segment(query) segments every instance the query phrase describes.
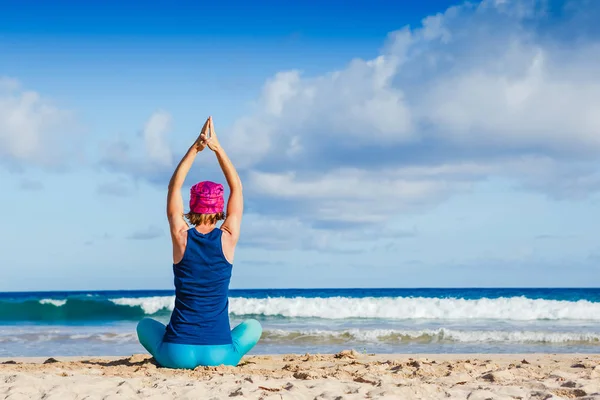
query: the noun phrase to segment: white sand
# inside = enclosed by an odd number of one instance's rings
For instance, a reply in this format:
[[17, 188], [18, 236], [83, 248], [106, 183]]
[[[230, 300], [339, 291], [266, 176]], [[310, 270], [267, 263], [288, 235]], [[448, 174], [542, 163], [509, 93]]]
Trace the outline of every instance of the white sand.
[[136, 355], [129, 357], [57, 357], [58, 362], [43, 363], [47, 358], [22, 358], [0, 359], [0, 399], [42, 399], [46, 400], [95, 399], [336, 399], [465, 399], [474, 400], [497, 399], [600, 399], [600, 355], [567, 354], [563, 355], [539, 354], [495, 355], [479, 354], [465, 355], [367, 355], [347, 351], [334, 355], [249, 356], [237, 367], [200, 367], [192, 371], [158, 368], [148, 356]]

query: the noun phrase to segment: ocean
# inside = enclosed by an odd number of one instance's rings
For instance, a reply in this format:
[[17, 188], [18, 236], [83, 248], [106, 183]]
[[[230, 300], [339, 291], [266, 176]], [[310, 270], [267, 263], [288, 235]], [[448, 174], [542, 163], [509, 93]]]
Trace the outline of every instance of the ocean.
[[[536, 352], [559, 353], [563, 352], [600, 353], [600, 289], [279, 289], [261, 290], [230, 290], [230, 317], [232, 326], [248, 318], [258, 319], [263, 324], [263, 337], [250, 354], [317, 353], [330, 353], [352, 348], [360, 352], [373, 353], [525, 353]], [[0, 293], [0, 357], [26, 356], [105, 355], [128, 355], [145, 351], [137, 341], [135, 330], [136, 322], [147, 315], [167, 324], [175, 297], [172, 291], [145, 291], [35, 292]]]

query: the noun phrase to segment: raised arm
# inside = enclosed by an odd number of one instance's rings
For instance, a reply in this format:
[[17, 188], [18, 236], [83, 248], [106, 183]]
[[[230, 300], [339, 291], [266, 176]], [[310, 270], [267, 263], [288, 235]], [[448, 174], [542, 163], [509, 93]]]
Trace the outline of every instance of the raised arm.
[[212, 118], [209, 118], [210, 132], [210, 137], [207, 139], [201, 136], [208, 147], [215, 152], [219, 163], [227, 181], [230, 191], [226, 212], [226, 218], [221, 227], [222, 230], [230, 235], [234, 247], [238, 240], [240, 233], [240, 229], [243, 211], [243, 205], [242, 184], [238, 174], [223, 148], [221, 146], [215, 133]]
[[[167, 200], [167, 213], [173, 245], [173, 256], [175, 263], [178, 260], [180, 251], [182, 256], [185, 249], [185, 241], [182, 242], [182, 237], [187, 230], [188, 226], [184, 219], [184, 208], [181, 190], [186, 177], [195, 159], [198, 152], [202, 151], [205, 147], [199, 137], [188, 150], [179, 163], [174, 172], [169, 182]], [[208, 118], [202, 129], [201, 134], [205, 134], [209, 126], [209, 120]]]

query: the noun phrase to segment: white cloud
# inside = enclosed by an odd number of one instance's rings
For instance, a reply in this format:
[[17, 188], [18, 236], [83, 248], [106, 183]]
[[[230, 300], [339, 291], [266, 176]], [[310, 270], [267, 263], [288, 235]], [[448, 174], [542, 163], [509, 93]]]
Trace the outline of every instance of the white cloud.
[[240, 245], [271, 250], [290, 250], [300, 248], [306, 250], [335, 250], [331, 245], [331, 239], [332, 233], [326, 231], [314, 229], [296, 217], [278, 218], [269, 218], [259, 214], [247, 213], [244, 219], [241, 235]]
[[[382, 227], [392, 215], [435, 205], [489, 177], [512, 178], [516, 187], [540, 191], [557, 198], [582, 198], [600, 189], [600, 72], [600, 35], [593, 20], [582, 15], [600, 15], [600, 4], [590, 2], [581, 10], [573, 10], [574, 2], [557, 16], [550, 13], [543, 0], [486, 0], [479, 3], [465, 3], [424, 19], [418, 29], [404, 27], [389, 34], [378, 56], [370, 60], [354, 59], [341, 69], [318, 76], [305, 76], [300, 70], [282, 71], [267, 80], [251, 114], [240, 117], [221, 139], [242, 175], [253, 212], [285, 221], [286, 229], [309, 232], [328, 244], [327, 227], [354, 226], [375, 223]], [[165, 141], [170, 119], [162, 113], [150, 119], [145, 130], [146, 154], [134, 156], [126, 142], [112, 148], [113, 158], [139, 175], [167, 178], [167, 167], [172, 160]], [[302, 214], [302, 223], [293, 219]]]
[[[593, 150], [600, 153], [600, 115], [597, 111], [600, 107], [600, 84], [594, 81], [580, 79], [576, 71], [579, 66], [555, 58], [570, 60], [571, 54], [556, 54], [535, 45], [516, 44], [501, 55], [503, 67], [496, 71], [493, 64], [464, 70], [449, 77], [437, 78], [425, 85], [417, 103], [423, 119], [437, 127], [436, 134], [445, 140], [457, 142], [465, 146], [490, 146], [497, 149], [531, 146], [541, 151], [552, 151], [563, 153]], [[580, 48], [577, 53], [589, 53], [589, 59], [598, 59], [598, 48]], [[509, 71], [511, 65], [522, 65], [520, 71], [515, 74]], [[487, 64], [499, 63], [491, 60]]]
[[54, 105], [35, 91], [22, 89], [18, 81], [12, 78], [0, 77], [0, 158], [9, 163], [18, 165], [29, 164], [48, 166], [55, 166], [65, 164], [65, 156], [77, 140], [76, 129], [72, 113]]
[[[235, 126], [232, 144], [245, 164], [253, 165], [275, 154], [279, 155], [308, 141], [322, 141], [325, 136], [340, 147], [372, 143], [382, 146], [396, 145], [430, 139], [457, 144], [464, 147], [486, 146], [498, 151], [529, 147], [560, 152], [600, 150], [600, 90], [598, 64], [600, 60], [600, 39], [590, 43], [562, 43], [559, 38], [539, 36], [526, 18], [543, 19], [545, 14], [539, 10], [541, 2], [510, 0], [502, 2], [484, 1], [477, 6], [466, 4], [424, 19], [422, 28], [410, 31], [408, 27], [392, 33], [381, 55], [372, 60], [354, 60], [344, 69], [318, 77], [302, 77], [298, 71], [278, 73], [266, 83], [259, 101], [260, 108], [253, 116], [244, 118]], [[251, 143], [258, 151], [248, 155], [246, 146]]]
[[143, 132], [144, 139], [146, 147], [146, 152], [150, 161], [161, 165], [168, 166], [172, 166], [172, 155], [171, 150], [166, 140], [166, 136], [171, 127], [171, 118], [170, 114], [164, 111], [158, 111], [153, 113], [145, 125]]
[[354, 59], [346, 70], [334, 72], [322, 77], [302, 79], [298, 71], [280, 73], [266, 83], [259, 101], [259, 111], [252, 117], [240, 119], [232, 128], [231, 148], [242, 165], [251, 165], [273, 152], [286, 151], [292, 156], [298, 153], [306, 140], [318, 140], [320, 135], [326, 135], [350, 146], [374, 139], [389, 143], [402, 143], [412, 138], [412, 122], [401, 91], [389, 85], [397, 65], [397, 57], [381, 57], [368, 61]]
[[[600, 189], [600, 101], [600, 35], [593, 20], [580, 18], [583, 12], [600, 13], [600, 4], [588, 3], [585, 10], [566, 9], [560, 18], [550, 16], [545, 1], [515, 0], [496, 1], [486, 0], [479, 3], [466, 3], [425, 19], [419, 29], [402, 28], [390, 34], [379, 55], [371, 60], [354, 59], [343, 69], [315, 77], [307, 77], [297, 70], [278, 73], [266, 82], [253, 113], [237, 120], [226, 143], [236, 163], [249, 172], [246, 186], [255, 198], [269, 199], [260, 212], [285, 214], [313, 210], [309, 217], [319, 221], [384, 221], [387, 216], [442, 201], [457, 192], [469, 190], [474, 183], [491, 176], [509, 177], [521, 187], [542, 191], [555, 197], [580, 198]], [[579, 37], [570, 28], [576, 24]]]
[[[251, 172], [246, 186], [251, 193], [278, 201], [289, 201], [303, 204], [296, 210], [308, 213], [307, 218], [311, 220], [359, 223], [373, 223], [386, 221], [391, 214], [421, 208], [432, 201], [438, 201], [461, 189], [466, 189], [469, 184], [458, 181], [452, 182], [435, 176], [435, 171], [428, 170], [420, 171], [400, 171], [394, 170], [373, 172], [357, 169], [339, 169], [314, 177], [299, 180], [294, 173], [271, 173]], [[430, 199], [426, 203], [423, 199]]]
[[[405, 230], [387, 228], [383, 226], [364, 226], [358, 231], [355, 225], [346, 226], [341, 229], [332, 229], [328, 227], [311, 225], [306, 219], [297, 216], [277, 217], [269, 217], [254, 213], [249, 213], [244, 217], [240, 245], [269, 250], [287, 250], [300, 249], [310, 251], [317, 251], [339, 253], [356, 253], [371, 250], [386, 244], [390, 241], [415, 237], [418, 233], [415, 227]], [[365, 243], [365, 235], [375, 236], [379, 239], [374, 243]]]
[[162, 110], [152, 113], [145, 123], [141, 133], [143, 146], [132, 145], [129, 141], [122, 137], [116, 139], [106, 145], [101, 163], [114, 171], [129, 174], [135, 177], [143, 177], [151, 181], [159, 181], [172, 172], [173, 162], [171, 147], [168, 141], [168, 134], [171, 128], [172, 116], [168, 113]]

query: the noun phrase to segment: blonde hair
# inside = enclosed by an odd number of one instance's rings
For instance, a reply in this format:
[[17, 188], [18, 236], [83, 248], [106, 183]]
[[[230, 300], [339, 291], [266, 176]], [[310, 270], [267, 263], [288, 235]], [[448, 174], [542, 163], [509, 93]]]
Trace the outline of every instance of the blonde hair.
[[195, 226], [198, 225], [211, 225], [215, 224], [219, 221], [225, 219], [225, 214], [224, 212], [208, 214], [204, 214], [189, 212], [183, 216], [188, 220], [190, 224]]

